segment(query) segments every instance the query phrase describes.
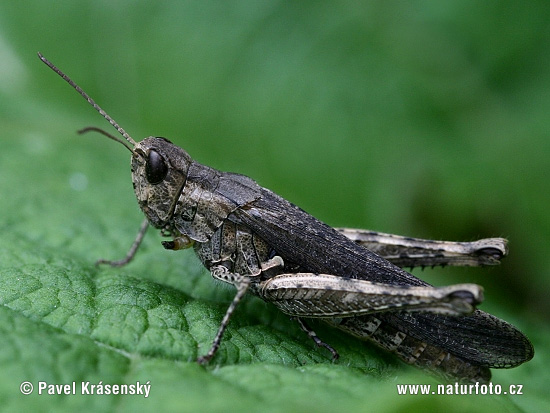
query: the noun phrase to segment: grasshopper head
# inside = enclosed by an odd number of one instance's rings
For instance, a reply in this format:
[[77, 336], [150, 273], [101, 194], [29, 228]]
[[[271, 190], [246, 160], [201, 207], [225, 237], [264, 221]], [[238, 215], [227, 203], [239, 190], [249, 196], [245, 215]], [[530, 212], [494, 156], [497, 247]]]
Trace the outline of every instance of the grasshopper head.
[[149, 137], [140, 142], [134, 141], [118, 123], [112, 118], [81, 88], [58, 68], [45, 58], [42, 54], [38, 53], [39, 58], [70, 85], [122, 135], [123, 140], [99, 128], [89, 127], [82, 129], [79, 133], [94, 131], [98, 132], [111, 139], [120, 143], [133, 153], [131, 163], [133, 185], [138, 202], [142, 210], [151, 224], [158, 228], [165, 228], [170, 219], [182, 188], [185, 183], [188, 169], [192, 161], [188, 154], [182, 149], [174, 145], [166, 139], [157, 137]]
[[136, 144], [132, 150], [131, 166], [133, 186], [140, 207], [151, 224], [157, 228], [163, 228], [170, 220], [182, 189], [186, 181], [187, 171], [192, 161], [190, 157], [185, 151], [164, 138], [156, 137], [149, 137]]

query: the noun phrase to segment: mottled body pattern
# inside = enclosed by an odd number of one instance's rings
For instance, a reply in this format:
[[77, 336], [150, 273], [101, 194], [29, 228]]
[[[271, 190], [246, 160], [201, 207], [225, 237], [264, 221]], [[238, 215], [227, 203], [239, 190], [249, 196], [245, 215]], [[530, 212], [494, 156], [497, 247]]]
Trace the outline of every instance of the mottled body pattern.
[[450, 381], [489, 381], [491, 368], [507, 368], [516, 366], [532, 358], [534, 349], [528, 339], [515, 327], [474, 307], [483, 300], [482, 288], [473, 284], [433, 287], [399, 267], [446, 265], [495, 265], [507, 252], [506, 240], [497, 238], [461, 243], [422, 240], [362, 230], [332, 228], [245, 176], [216, 170], [193, 161], [185, 151], [163, 138], [149, 137], [137, 143], [84, 92], [46, 59], [39, 57], [67, 81], [121, 133], [129, 144], [96, 128], [90, 128], [124, 144], [132, 153], [132, 180], [137, 199], [146, 219], [127, 257], [120, 261], [100, 261], [114, 265], [124, 265], [133, 257], [149, 224], [172, 240], [163, 242], [165, 248], [174, 250], [193, 247], [200, 260], [216, 279], [236, 285], [237, 293], [226, 314], [211, 348], [199, 361], [207, 362], [214, 356], [232, 313], [243, 296], [248, 291], [275, 305], [282, 311], [296, 318], [317, 344], [325, 346], [337, 358], [337, 352], [319, 339], [301, 318], [318, 318], [361, 339], [370, 340], [410, 364], [426, 369]]

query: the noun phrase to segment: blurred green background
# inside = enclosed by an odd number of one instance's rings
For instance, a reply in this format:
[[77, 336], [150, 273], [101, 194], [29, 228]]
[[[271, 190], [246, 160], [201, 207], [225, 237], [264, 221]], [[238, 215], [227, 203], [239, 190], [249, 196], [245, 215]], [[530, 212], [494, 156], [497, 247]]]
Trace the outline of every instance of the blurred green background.
[[[124, 354], [114, 376], [126, 383], [145, 370], [145, 381], [157, 376], [151, 399], [108, 396], [94, 399], [93, 407], [104, 411], [159, 408], [201, 408], [207, 411], [228, 408], [297, 411], [304, 409], [357, 411], [365, 404], [382, 411], [397, 411], [413, 407], [482, 410], [495, 408], [535, 410], [547, 403], [549, 327], [549, 260], [550, 86], [550, 3], [544, 1], [414, 2], [164, 1], [80, 1], [1, 2], [0, 7], [0, 226], [0, 279], [4, 278], [2, 297], [6, 312], [0, 337], [0, 394], [10, 407], [30, 405], [72, 409], [88, 406], [92, 397], [21, 396], [18, 387], [21, 380], [41, 380], [48, 368], [61, 370], [50, 379], [59, 382], [77, 380], [72, 368], [78, 364], [78, 379], [111, 377], [104, 364], [83, 355], [100, 345]], [[78, 323], [72, 326], [51, 320], [32, 303], [45, 299], [46, 287], [19, 291], [19, 272], [33, 280], [51, 280], [52, 268], [66, 272], [72, 286], [54, 285], [58, 295], [73, 288], [75, 272], [91, 282], [90, 292], [118, 279], [149, 280], [151, 291], [171, 287], [189, 296], [190, 303], [204, 303], [206, 311], [214, 311], [211, 329], [204, 332], [204, 350], [233, 292], [215, 285], [187, 252], [173, 255], [159, 247], [160, 236], [150, 234], [134, 263], [124, 270], [96, 269], [92, 264], [99, 257], [120, 258], [130, 245], [142, 219], [131, 188], [127, 151], [100, 136], [77, 137], [75, 130], [90, 125], [108, 128], [108, 124], [36, 57], [37, 50], [66, 72], [137, 140], [147, 136], [165, 136], [188, 151], [194, 159], [218, 169], [246, 174], [332, 226], [356, 227], [436, 239], [468, 240], [500, 235], [510, 240], [510, 256], [498, 268], [414, 270], [417, 275], [437, 285], [474, 281], [485, 287], [486, 300], [481, 307], [515, 324], [531, 338], [536, 348], [535, 360], [517, 369], [493, 372], [495, 383], [524, 383], [524, 397], [398, 397], [394, 383], [430, 381], [373, 349], [365, 350], [374, 373], [362, 370], [362, 345], [325, 331], [344, 348], [344, 362], [333, 366], [282, 316], [252, 299], [243, 307], [236, 325], [261, 341], [271, 330], [292, 332], [281, 341], [294, 340], [309, 357], [304, 371], [282, 358], [221, 359], [217, 368], [201, 370], [184, 358], [166, 357], [100, 339]], [[60, 362], [65, 346], [72, 346], [75, 360]], [[131, 321], [122, 319], [113, 324], [111, 335]], [[28, 307], [15, 306], [9, 297], [22, 298]], [[91, 332], [98, 321], [90, 305]]]

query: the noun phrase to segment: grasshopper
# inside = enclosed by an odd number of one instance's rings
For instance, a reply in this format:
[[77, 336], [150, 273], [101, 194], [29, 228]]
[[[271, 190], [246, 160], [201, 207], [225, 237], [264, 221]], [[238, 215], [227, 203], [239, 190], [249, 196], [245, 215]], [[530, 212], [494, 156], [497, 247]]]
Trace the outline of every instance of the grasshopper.
[[443, 287], [434, 287], [405, 271], [401, 267], [445, 265], [494, 265], [507, 254], [507, 241], [501, 238], [484, 239], [473, 242], [451, 242], [424, 240], [362, 230], [330, 227], [245, 175], [222, 172], [194, 161], [185, 151], [164, 138], [151, 136], [137, 143], [74, 82], [39, 53], [39, 58], [68, 83], [120, 133], [124, 140], [95, 127], [84, 128], [80, 133], [95, 131], [124, 145], [131, 153], [132, 181], [138, 204], [146, 217], [127, 256], [119, 261], [98, 261], [115, 266], [125, 265], [133, 258], [149, 226], [153, 226], [171, 240], [162, 242], [165, 249], [178, 250], [192, 247], [213, 278], [235, 286], [236, 294], [228, 308], [209, 351], [197, 360], [202, 364], [209, 362], [215, 355], [232, 314], [245, 294], [249, 292], [273, 304], [286, 314], [296, 319], [316, 344], [330, 350], [334, 359], [338, 358], [337, 351], [322, 341], [304, 320], [316, 317], [362, 340], [370, 340], [385, 350], [395, 353], [399, 359], [450, 381], [488, 382], [491, 376], [490, 368], [511, 368], [531, 359], [535, 353], [532, 344], [517, 328], [496, 317], [475, 308], [483, 299], [483, 288], [474, 284], [460, 284]]

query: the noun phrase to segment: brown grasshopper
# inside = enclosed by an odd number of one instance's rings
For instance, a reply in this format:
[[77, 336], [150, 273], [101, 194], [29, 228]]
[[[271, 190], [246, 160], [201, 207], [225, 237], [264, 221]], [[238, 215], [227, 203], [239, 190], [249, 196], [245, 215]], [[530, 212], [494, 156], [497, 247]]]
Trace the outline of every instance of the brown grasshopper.
[[494, 238], [465, 243], [423, 240], [356, 229], [335, 229], [321, 222], [301, 209], [245, 176], [220, 171], [193, 161], [185, 151], [164, 138], [152, 137], [136, 142], [76, 84], [39, 53], [40, 59], [72, 86], [124, 137], [125, 141], [95, 127], [85, 128], [79, 132], [96, 131], [122, 144], [130, 151], [133, 186], [139, 205], [146, 217], [127, 256], [121, 261], [99, 261], [115, 266], [125, 265], [133, 258], [149, 225], [159, 229], [162, 235], [172, 239], [162, 243], [165, 249], [177, 250], [193, 247], [199, 258], [215, 279], [234, 285], [237, 292], [223, 319], [209, 351], [197, 361], [207, 363], [216, 353], [233, 312], [248, 290], [296, 319], [317, 345], [327, 348], [336, 360], [338, 353], [332, 347], [320, 340], [303, 319], [318, 318], [361, 339], [368, 340], [393, 353], [405, 362], [430, 371], [448, 380], [482, 382], [490, 380], [490, 368], [510, 368], [530, 360], [534, 353], [533, 345], [521, 332], [507, 322], [475, 308], [483, 300], [482, 287], [474, 284], [462, 284], [435, 288], [399, 267], [446, 265], [493, 265], [507, 254], [506, 239]]

